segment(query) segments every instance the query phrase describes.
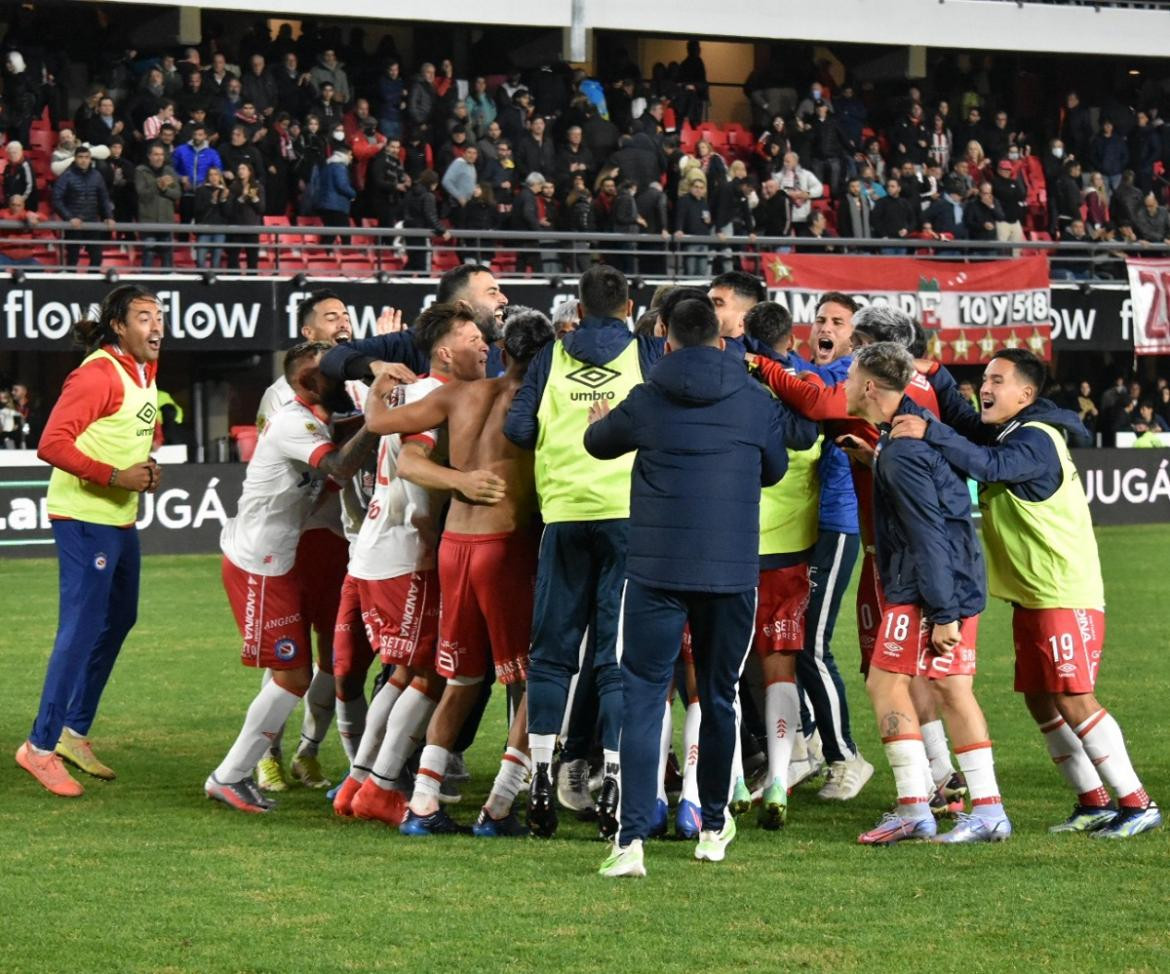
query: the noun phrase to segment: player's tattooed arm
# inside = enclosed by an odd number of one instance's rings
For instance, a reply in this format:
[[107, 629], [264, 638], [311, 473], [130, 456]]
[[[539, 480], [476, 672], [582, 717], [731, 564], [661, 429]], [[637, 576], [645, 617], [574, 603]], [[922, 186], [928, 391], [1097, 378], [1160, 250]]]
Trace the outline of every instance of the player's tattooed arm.
[[325, 454], [318, 463], [318, 469], [338, 482], [343, 483], [355, 475], [378, 442], [379, 436], [363, 426], [361, 430], [357, 433], [341, 448]]
[[916, 719], [906, 714], [895, 711], [891, 711], [882, 716], [879, 722], [879, 730], [883, 739], [890, 738], [913, 732], [917, 727]]

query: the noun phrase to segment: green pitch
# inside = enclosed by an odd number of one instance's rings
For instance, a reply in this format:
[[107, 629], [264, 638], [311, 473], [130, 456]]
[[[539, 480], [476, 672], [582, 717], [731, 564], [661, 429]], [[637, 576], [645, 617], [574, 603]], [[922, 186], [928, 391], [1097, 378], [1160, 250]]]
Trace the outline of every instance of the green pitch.
[[[690, 843], [656, 842], [647, 849], [647, 880], [605, 881], [594, 875], [606, 852], [587, 826], [566, 818], [556, 840], [407, 839], [371, 823], [336, 820], [321, 792], [291, 791], [269, 817], [242, 816], [204, 798], [201, 785], [234, 736], [260, 677], [237, 664], [238, 641], [212, 557], [153, 557], [145, 562], [140, 620], [114, 673], [93, 735], [100, 753], [120, 774], [112, 785], [85, 778], [85, 798], [70, 802], [48, 797], [10, 759], [31, 723], [56, 620], [56, 568], [51, 560], [1, 562], [4, 679], [0, 683], [0, 918], [0, 968], [3, 972], [348, 971], [560, 972], [866, 970], [1170, 970], [1169, 835], [1161, 832], [1113, 845], [1045, 832], [1069, 812], [1072, 803], [1012, 688], [1009, 613], [998, 603], [985, 614], [980, 634], [981, 695], [996, 745], [1000, 782], [1017, 835], [1000, 846], [860, 848], [855, 838], [883, 813], [893, 793], [856, 667], [851, 604], [839, 622], [838, 653], [847, 674], [858, 742], [878, 771], [859, 799], [845, 805], [820, 803], [810, 788], [793, 795], [787, 830], [763, 834], [748, 815], [724, 865], [697, 864]], [[1170, 529], [1145, 527], [1100, 531], [1109, 603], [1107, 647], [1099, 691], [1126, 731], [1135, 764], [1153, 797], [1170, 806], [1166, 571]], [[504, 737], [502, 695], [497, 695], [469, 761], [475, 777], [453, 814], [469, 823], [492, 780]], [[345, 770], [341, 748], [332, 733], [321, 755], [335, 777]]]

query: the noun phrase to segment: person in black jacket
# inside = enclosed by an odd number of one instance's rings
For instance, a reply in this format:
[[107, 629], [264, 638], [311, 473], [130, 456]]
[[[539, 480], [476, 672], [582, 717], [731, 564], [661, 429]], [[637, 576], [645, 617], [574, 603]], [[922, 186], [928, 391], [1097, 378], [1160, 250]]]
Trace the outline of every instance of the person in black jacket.
[[[878, 238], [906, 238], [918, 228], [918, 216], [915, 206], [901, 197], [902, 187], [899, 178], [893, 177], [886, 182], [887, 196], [880, 199], [874, 204], [871, 215], [871, 225], [874, 236]], [[882, 253], [897, 255], [906, 253], [905, 248], [883, 248]]]
[[914, 358], [897, 342], [878, 342], [856, 351], [844, 386], [848, 412], [882, 430], [873, 461], [873, 506], [876, 535], [876, 564], [884, 592], [881, 627], [866, 683], [898, 794], [898, 807], [858, 840], [863, 844], [886, 845], [907, 839], [935, 837], [936, 827], [924, 782], [932, 778], [910, 689], [913, 677], [926, 677], [936, 691], [975, 806], [972, 815], [960, 815], [956, 827], [938, 840], [951, 843], [1001, 841], [1011, 836], [1011, 824], [1002, 808], [987, 725], [973, 692], [978, 617], [985, 607], [987, 593], [982, 551], [971, 517], [970, 495], [964, 479], [936, 451], [918, 440], [889, 438], [890, 425], [898, 414], [926, 415], [904, 392], [916, 375]]
[[992, 241], [997, 240], [997, 224], [1004, 222], [1004, 214], [1001, 206], [994, 196], [992, 184], [983, 181], [979, 186], [978, 196], [966, 204], [964, 211], [964, 222], [969, 240]]
[[[584, 446], [592, 456], [605, 461], [636, 451], [633, 471], [626, 578], [622, 604], [622, 793], [620, 827], [613, 850], [599, 872], [608, 877], [645, 875], [642, 846], [655, 820], [659, 741], [664, 708], [685, 627], [689, 622], [703, 719], [700, 726], [698, 780], [703, 822], [695, 858], [720, 862], [737, 829], [726, 808], [737, 727], [735, 705], [739, 676], [754, 634], [758, 572], [760, 489], [778, 482], [788, 468], [783, 411], [751, 380], [738, 357], [724, 350], [714, 309], [700, 300], [685, 300], [669, 311], [667, 353], [651, 370], [647, 379], [611, 412], [605, 399], [591, 405]], [[709, 515], [715, 506], [723, 513], [716, 522]]]
[[[440, 222], [435, 192], [439, 179], [433, 170], [425, 169], [414, 181], [406, 197], [404, 216], [404, 226], [408, 228], [428, 228], [434, 236], [440, 236], [445, 240], [450, 239], [451, 234]], [[430, 240], [415, 237], [407, 240], [407, 257], [406, 270], [427, 270]]]

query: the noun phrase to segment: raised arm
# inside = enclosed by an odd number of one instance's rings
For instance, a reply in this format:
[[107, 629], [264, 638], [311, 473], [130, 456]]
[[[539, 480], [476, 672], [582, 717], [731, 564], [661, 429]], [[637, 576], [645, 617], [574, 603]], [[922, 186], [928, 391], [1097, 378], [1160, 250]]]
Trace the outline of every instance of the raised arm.
[[447, 421], [455, 389], [454, 384], [444, 384], [416, 401], [399, 405], [391, 405], [387, 400], [398, 384], [394, 377], [383, 373], [376, 381], [370, 391], [365, 404], [365, 424], [370, 431], [379, 435], [401, 434], [412, 435], [437, 428]]

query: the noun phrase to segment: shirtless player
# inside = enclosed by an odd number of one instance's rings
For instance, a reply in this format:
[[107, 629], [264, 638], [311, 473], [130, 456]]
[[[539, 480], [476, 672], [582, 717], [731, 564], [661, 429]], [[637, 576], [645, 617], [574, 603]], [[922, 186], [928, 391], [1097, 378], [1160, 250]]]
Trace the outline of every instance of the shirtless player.
[[550, 322], [536, 311], [510, 315], [504, 328], [503, 348], [506, 370], [502, 378], [444, 384], [417, 402], [394, 408], [385, 403], [395, 381], [381, 378], [375, 383], [366, 422], [373, 433], [408, 435], [447, 424], [451, 467], [495, 474], [474, 484], [475, 494], [454, 494], [438, 554], [442, 601], [437, 670], [448, 682], [430, 722], [413, 793], [401, 831], [411, 836], [463, 831], [439, 804], [438, 794], [452, 747], [480, 692], [491, 652], [497, 677], [505, 686], [521, 688], [505, 752], [489, 797], [472, 830], [478, 837], [511, 836], [528, 834], [512, 812], [512, 802], [530, 770], [523, 685], [526, 677], [538, 543], [533, 454], [514, 445], [502, 435], [505, 417], [533, 356], [555, 336]]

